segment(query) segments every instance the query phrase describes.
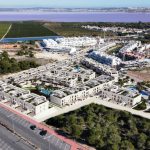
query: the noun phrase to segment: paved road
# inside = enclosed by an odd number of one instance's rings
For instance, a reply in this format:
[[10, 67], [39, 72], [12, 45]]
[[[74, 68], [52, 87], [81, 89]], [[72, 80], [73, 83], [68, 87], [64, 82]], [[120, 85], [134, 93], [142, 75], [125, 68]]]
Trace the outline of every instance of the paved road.
[[[55, 136], [51, 134], [47, 133], [47, 135], [43, 137], [44, 136], [39, 135], [40, 129], [37, 129], [34, 131], [31, 130], [30, 127], [32, 124], [26, 120], [1, 107], [0, 108], [0, 120], [3, 124], [7, 125], [7, 127], [11, 129], [16, 133], [20, 135], [32, 143], [37, 146], [37, 148], [44, 150], [70, 150], [71, 148], [71, 146], [63, 141], [59, 139]], [[14, 150], [22, 150], [18, 148], [17, 148]]]
[[73, 111], [80, 108], [85, 106], [86, 105], [90, 105], [88, 104], [94, 103], [94, 99], [93, 98], [89, 98], [86, 100], [80, 101], [75, 103], [74, 105], [68, 106], [67, 106], [63, 108], [55, 107], [54, 105], [55, 109], [55, 111], [53, 108], [53, 111], [49, 110], [41, 114], [36, 116], [35, 119], [36, 119], [40, 122], [42, 122], [48, 119], [62, 114], [67, 113], [71, 111]]
[[35, 150], [35, 148], [34, 148], [23, 140], [24, 139], [20, 139], [20, 137], [14, 134], [10, 131], [5, 128], [4, 126], [0, 125], [0, 150]]

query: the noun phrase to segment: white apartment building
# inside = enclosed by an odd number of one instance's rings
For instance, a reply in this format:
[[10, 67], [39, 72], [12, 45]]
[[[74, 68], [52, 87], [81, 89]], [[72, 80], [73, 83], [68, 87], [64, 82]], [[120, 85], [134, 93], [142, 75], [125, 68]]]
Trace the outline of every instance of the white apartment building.
[[86, 90], [84, 88], [80, 87], [81, 88], [77, 87], [79, 88], [75, 87], [77, 88], [65, 88], [58, 90], [54, 91], [52, 95], [50, 95], [50, 101], [62, 107], [65, 106], [74, 104], [76, 101], [80, 101], [85, 99], [86, 95]]
[[65, 52], [70, 54], [74, 54], [76, 52], [76, 48], [71, 46], [64, 45], [60, 44], [55, 41], [51, 39], [47, 39], [49, 40], [45, 39], [43, 40], [44, 48], [46, 48], [47, 51], [54, 52], [61, 52], [65, 53]]
[[78, 47], [82, 47], [95, 46], [97, 43], [97, 39], [93, 37], [69, 37], [65, 38], [57, 38], [56, 41], [58, 43], [61, 45], [66, 46]]
[[63, 66], [65, 67], [58, 66], [58, 67], [51, 69], [51, 73], [55, 74], [54, 75], [58, 74], [59, 75], [63, 74], [65, 76], [63, 77], [72, 76], [72, 78], [79, 78], [83, 81], [85, 80], [89, 80], [95, 78], [95, 72], [93, 72], [93, 71], [89, 69], [85, 69], [81, 67], [79, 69], [73, 68], [70, 66], [65, 66], [67, 67]]
[[58, 86], [59, 85], [61, 86], [74, 87], [78, 84], [77, 83], [78, 78], [77, 77], [73, 77], [69, 75], [68, 76], [64, 76], [64, 74], [56, 74], [49, 73], [45, 74], [42, 76], [41, 77], [39, 80], [41, 81], [39, 82], [43, 82], [43, 81], [48, 85], [53, 85], [51, 86], [56, 85]]
[[121, 48], [119, 52], [122, 53], [126, 53], [131, 52], [136, 48], [140, 47], [141, 46], [141, 42], [139, 41], [130, 41], [129, 43], [122, 48]]
[[65, 38], [65, 37], [63, 38], [58, 38], [54, 40], [52, 39], [44, 39], [42, 43], [40, 44], [43, 45], [45, 49], [46, 48], [47, 51], [60, 52], [66, 52], [70, 54], [74, 54], [77, 50], [76, 48], [85, 47], [94, 46], [99, 42], [102, 40], [96, 38], [90, 37], [71, 37]]
[[80, 66], [78, 68], [74, 63], [74, 61], [70, 61], [66, 60], [67, 61], [52, 63], [54, 64], [48, 64], [43, 66], [37, 67], [39, 68], [34, 68], [24, 71], [21, 72], [16, 74], [16, 75], [10, 77], [5, 80], [7, 82], [12, 83], [12, 82], [17, 84], [34, 79], [35, 78], [39, 79], [43, 78], [43, 80], [45, 75], [47, 77], [50, 76], [54, 77], [64, 80], [66, 77], [66, 81], [69, 81], [72, 85], [74, 84], [76, 79], [74, 78], [80, 78], [82, 82], [84, 82], [91, 79], [95, 78], [95, 72], [89, 69], [86, 69]]
[[[99, 92], [100, 92], [103, 87], [106, 86], [111, 86], [117, 79], [118, 81], [118, 74], [116, 70], [107, 65], [104, 65], [94, 61], [93, 59], [87, 58], [88, 59], [92, 61], [90, 63], [88, 60], [84, 62], [86, 66], [90, 68], [91, 69], [84, 68], [80, 66], [77, 62], [71, 61], [65, 61], [57, 63], [51, 64], [52, 65], [48, 64], [47, 65], [21, 72], [16, 75], [15, 76], [8, 79], [7, 80], [8, 83], [14, 83], [22, 86], [26, 86], [26, 83], [36, 80], [32, 85], [36, 85], [36, 82], [40, 84], [48, 86], [53, 87], [58, 90], [52, 90], [52, 92], [50, 95], [50, 101], [60, 106], [72, 105], [78, 101], [82, 101], [88, 97], [93, 96]], [[25, 108], [27, 107], [29, 111], [34, 111], [36, 114], [42, 111], [39, 107], [40, 107], [41, 103], [35, 107], [34, 102], [36, 98], [35, 98], [31, 101], [21, 100], [26, 102], [27, 103]], [[48, 108], [46, 107], [48, 103], [46, 100], [45, 102], [43, 97], [41, 97], [46, 108], [43, 108], [42, 106], [43, 110]], [[106, 75], [102, 75], [98, 77], [96, 77], [96, 73], [95, 72], [99, 73], [97, 72], [108, 74]], [[27, 96], [26, 100], [27, 98], [28, 100], [28, 95], [32, 95], [33, 94], [29, 93], [29, 90], [27, 94], [22, 94], [26, 96], [22, 96], [25, 97]], [[17, 102], [20, 101], [20, 95], [17, 100]], [[7, 93], [4, 89], [2, 90], [6, 93]], [[15, 88], [14, 86], [13, 89]], [[16, 89], [15, 92], [17, 91]]]
[[108, 86], [102, 89], [100, 96], [105, 100], [110, 101], [108, 100], [112, 100], [114, 102], [123, 106], [134, 107], [137, 103], [141, 102], [141, 96], [138, 91], [131, 91], [127, 89], [121, 88], [117, 86], [113, 86], [115, 85], [111, 86]]
[[120, 65], [122, 61], [121, 60], [120, 58], [114, 56], [108, 55], [105, 53], [97, 51], [94, 51], [92, 52], [87, 56], [95, 60], [100, 63], [112, 66], [116, 66]]
[[40, 114], [41, 113], [47, 110], [48, 110], [49, 106], [49, 102], [44, 96], [40, 96], [36, 94], [30, 93], [30, 91], [19, 88], [7, 83], [0, 81], [0, 100], [1, 102], [9, 104], [12, 107], [20, 109], [23, 112], [27, 114], [32, 113], [34, 115]]
[[87, 81], [87, 82], [82, 85], [78, 85], [77, 87], [71, 88], [63, 88], [59, 90], [55, 90], [51, 96], [50, 94], [50, 101], [62, 107], [67, 105], [71, 105], [77, 102], [77, 101], [81, 101], [86, 99], [88, 97], [93, 96], [99, 92], [104, 88], [102, 87], [108, 86], [112, 86], [115, 81], [112, 77], [104, 75], [101, 76], [92, 80]]
[[118, 81], [118, 76], [119, 78], [118, 71], [116, 69], [104, 64], [102, 64], [90, 58], [83, 58], [85, 59], [81, 60], [81, 63], [86, 66], [86, 67], [91, 69], [95, 72], [99, 74], [104, 73], [109, 75], [115, 78], [116, 82]]

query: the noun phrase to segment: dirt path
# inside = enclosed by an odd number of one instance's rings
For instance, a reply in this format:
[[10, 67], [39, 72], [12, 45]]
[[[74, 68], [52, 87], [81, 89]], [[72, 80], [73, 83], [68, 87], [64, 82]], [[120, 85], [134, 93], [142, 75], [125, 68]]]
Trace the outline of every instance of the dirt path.
[[0, 42], [4, 39], [9, 32], [12, 26], [12, 24], [11, 24], [4, 35], [0, 40]]

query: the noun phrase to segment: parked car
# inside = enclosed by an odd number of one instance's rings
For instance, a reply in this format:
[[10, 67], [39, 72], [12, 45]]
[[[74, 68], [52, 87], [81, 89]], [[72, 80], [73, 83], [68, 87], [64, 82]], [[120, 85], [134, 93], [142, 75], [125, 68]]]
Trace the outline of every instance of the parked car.
[[35, 130], [36, 126], [37, 125], [31, 125], [30, 128], [31, 130]]

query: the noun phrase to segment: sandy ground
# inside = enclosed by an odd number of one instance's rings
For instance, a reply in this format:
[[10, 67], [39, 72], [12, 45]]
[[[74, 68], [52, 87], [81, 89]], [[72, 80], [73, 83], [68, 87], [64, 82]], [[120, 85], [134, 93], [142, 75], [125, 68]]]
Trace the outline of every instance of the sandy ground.
[[35, 55], [36, 58], [40, 58], [49, 59], [58, 60], [59, 61], [64, 60], [70, 57], [69, 56], [68, 54], [59, 53], [45, 52], [37, 52]]
[[128, 71], [128, 75], [132, 77], [133, 78], [135, 78], [135, 80], [138, 79], [145, 81], [150, 81], [150, 68], [148, 68], [148, 69], [140, 71]]
[[18, 73], [10, 73], [8, 74], [0, 75], [0, 80], [4, 80], [9, 77], [14, 76]]

